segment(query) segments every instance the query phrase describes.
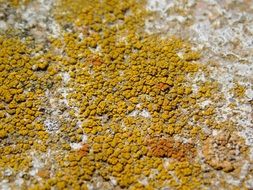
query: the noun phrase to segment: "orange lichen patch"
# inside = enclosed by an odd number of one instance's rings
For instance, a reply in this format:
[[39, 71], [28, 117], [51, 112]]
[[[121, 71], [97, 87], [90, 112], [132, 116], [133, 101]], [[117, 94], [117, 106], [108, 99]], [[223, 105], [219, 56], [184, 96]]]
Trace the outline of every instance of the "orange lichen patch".
[[38, 176], [42, 178], [46, 179], [50, 178], [50, 171], [47, 169], [40, 169], [37, 173]]
[[240, 169], [245, 156], [245, 152], [247, 151], [247, 148], [244, 143], [243, 139], [234, 133], [230, 134], [230, 133], [223, 132], [218, 135], [214, 137], [210, 137], [205, 140], [203, 148], [203, 154], [205, 158], [205, 162], [211, 166], [215, 169], [220, 170], [222, 170], [226, 172], [230, 172], [236, 169]]
[[84, 144], [77, 152], [78, 154], [82, 156], [86, 156], [88, 154], [89, 150], [89, 145], [88, 144]]
[[164, 83], [160, 82], [162, 83], [158, 83], [157, 85], [158, 89], [162, 90], [160, 91], [164, 91], [168, 89], [169, 89], [170, 86], [168, 84]]
[[172, 158], [179, 161], [183, 161], [193, 159], [196, 155], [196, 149], [194, 145], [190, 143], [184, 143], [175, 141], [173, 138], [166, 138], [158, 139], [160, 138], [157, 138], [146, 141], [149, 148], [149, 155], [157, 157], [167, 157]]
[[86, 61], [90, 64], [94, 66], [99, 66], [103, 64], [103, 63], [102, 59], [98, 56], [96, 56], [92, 55], [88, 57]]

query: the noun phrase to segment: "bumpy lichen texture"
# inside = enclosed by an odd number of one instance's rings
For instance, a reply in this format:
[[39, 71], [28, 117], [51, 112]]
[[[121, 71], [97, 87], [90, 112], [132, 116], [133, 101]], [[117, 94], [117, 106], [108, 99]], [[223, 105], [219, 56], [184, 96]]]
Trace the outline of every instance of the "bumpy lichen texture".
[[[198, 62], [201, 53], [193, 51], [189, 43], [183, 41], [176, 37], [166, 38], [145, 33], [144, 28], [145, 20], [151, 13], [145, 9], [145, 1], [130, 0], [126, 1], [106, 0], [58, 0], [50, 13], [62, 29], [57, 38], [49, 35], [46, 39], [38, 40], [32, 33], [12, 30], [0, 36], [0, 79], [1, 85], [0, 96], [0, 138], [1, 142], [0, 157], [0, 187], [15, 189], [129, 189], [210, 189], [209, 177], [216, 174], [229, 173], [239, 179], [245, 163], [248, 158], [248, 150], [243, 140], [234, 133], [235, 127], [233, 122], [216, 120], [216, 103], [205, 105], [207, 101], [217, 102], [224, 97], [215, 95], [221, 85], [213, 80], [195, 84], [194, 79], [200, 72], [208, 77], [208, 69]], [[241, 97], [244, 92], [242, 87], [236, 86], [234, 95]], [[29, 6], [30, 1], [15, 1], [20, 6]], [[236, 189], [238, 185], [229, 185], [224, 178], [224, 187]], [[243, 178], [239, 188], [246, 187]], [[18, 8], [10, 3], [10, 9], [14, 10]]]

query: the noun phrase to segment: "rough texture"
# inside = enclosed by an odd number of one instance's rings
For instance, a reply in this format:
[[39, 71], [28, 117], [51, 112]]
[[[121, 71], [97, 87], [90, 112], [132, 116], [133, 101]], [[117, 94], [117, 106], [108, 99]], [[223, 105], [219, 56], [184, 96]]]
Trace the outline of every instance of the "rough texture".
[[198, 1], [191, 0], [187, 1], [153, 0], [149, 1], [83, 0], [62, 0], [10, 1], [0, 0], [0, 156], [0, 189], [132, 189], [238, 189], [253, 189], [252, 94], [252, 44], [251, 40], [252, 10], [253, 3], [249, 1]]

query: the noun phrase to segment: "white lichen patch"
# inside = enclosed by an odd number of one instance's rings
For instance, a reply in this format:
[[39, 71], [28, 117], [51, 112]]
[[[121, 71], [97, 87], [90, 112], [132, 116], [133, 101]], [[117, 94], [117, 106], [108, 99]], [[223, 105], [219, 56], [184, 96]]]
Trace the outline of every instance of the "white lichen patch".
[[70, 78], [70, 77], [69, 73], [65, 72], [61, 73], [61, 74], [63, 81], [63, 83], [66, 84], [69, 82]]
[[82, 148], [85, 143], [87, 143], [88, 137], [85, 133], [83, 136], [82, 134], [82, 141], [78, 143], [73, 142], [75, 143], [70, 143], [70, 147], [74, 150], [78, 150]]
[[145, 110], [143, 110], [138, 114], [141, 116], [146, 118], [150, 118], [151, 116], [149, 112], [150, 111], [143, 109]]
[[139, 114], [139, 110], [133, 110], [129, 115], [129, 116], [134, 117], [135, 117]]
[[47, 118], [44, 122], [45, 129], [49, 132], [57, 131], [60, 127], [60, 125], [59, 121], [52, 118]]
[[130, 113], [129, 114], [128, 116], [135, 117], [140, 116], [146, 118], [150, 118], [151, 116], [148, 110], [144, 109], [145, 110], [134, 110]]
[[[36, 0], [38, 1], [33, 1], [26, 6], [22, 6], [18, 9], [17, 10], [17, 14], [20, 15], [21, 21], [19, 22], [15, 22], [15, 23], [14, 27], [18, 29], [23, 29], [34, 28], [31, 30], [34, 36], [38, 38], [43, 37], [47, 37], [44, 35], [49, 35], [55, 37], [59, 37], [60, 33], [60, 27], [51, 15], [50, 12], [52, 9], [54, 5], [55, 1], [49, 0]], [[47, 22], [44, 21], [47, 20]]]
[[5, 179], [1, 181], [0, 182], [0, 189], [7, 190], [11, 190], [11, 189], [10, 185], [9, 180]]
[[0, 31], [5, 31], [9, 28], [8, 27], [6, 22], [2, 20], [0, 20]]
[[140, 183], [145, 186], [147, 186], [149, 184], [148, 180], [149, 179], [145, 177], [141, 179], [140, 178], [139, 183]]
[[70, 145], [73, 150], [77, 150], [81, 149], [83, 145], [81, 144], [83, 143], [70, 143]]
[[22, 179], [23, 173], [21, 172], [22, 173], [18, 173], [20, 174], [16, 177], [15, 182], [14, 182], [17, 187], [21, 187], [24, 182], [24, 179]]
[[45, 162], [44, 164], [43, 159], [40, 158], [42, 157], [38, 154], [35, 153], [37, 152], [31, 152], [32, 163], [32, 167], [30, 171], [29, 172], [30, 175], [32, 176], [36, 176], [36, 175], [39, 170], [40, 169], [44, 167], [45, 166]]
[[34, 0], [36, 1], [31, 1], [24, 4], [20, 1], [20, 5], [16, 7], [12, 7], [7, 3], [1, 3], [0, 10], [0, 32], [3, 32], [9, 29], [19, 31], [26, 34], [28, 33], [35, 38], [36, 41], [45, 41], [49, 37], [59, 37], [61, 33], [61, 28], [52, 15], [51, 12], [55, 5], [56, 1], [50, 0]]
[[112, 185], [117, 185], [117, 179], [116, 181], [115, 177], [110, 177], [110, 181]]

